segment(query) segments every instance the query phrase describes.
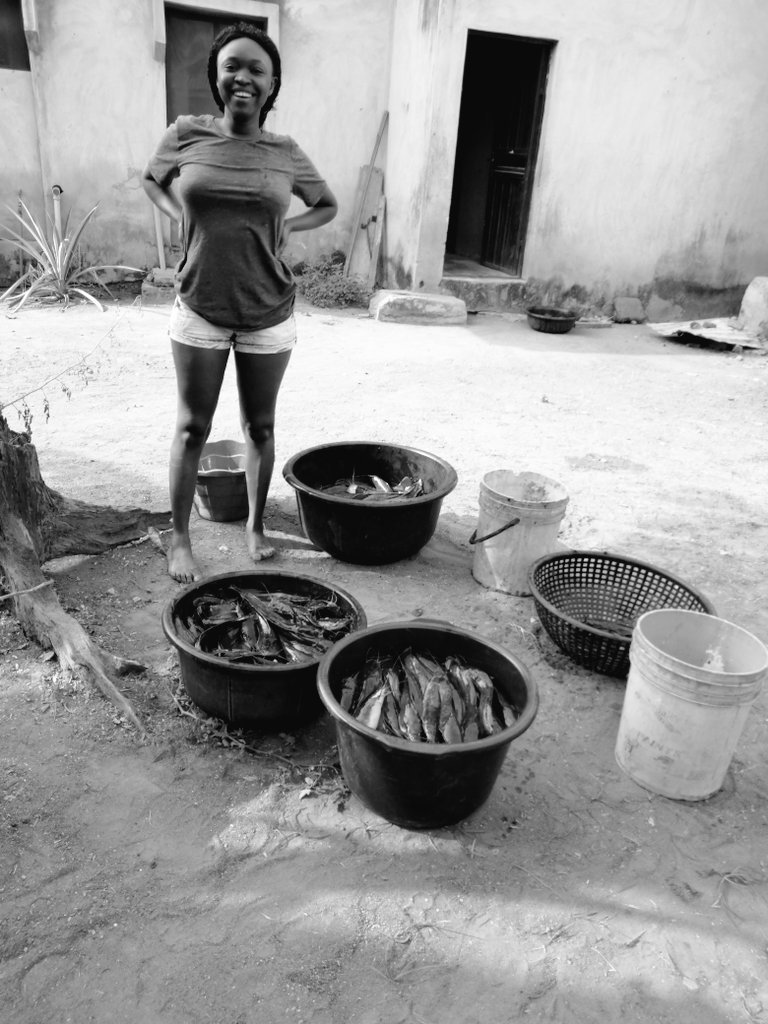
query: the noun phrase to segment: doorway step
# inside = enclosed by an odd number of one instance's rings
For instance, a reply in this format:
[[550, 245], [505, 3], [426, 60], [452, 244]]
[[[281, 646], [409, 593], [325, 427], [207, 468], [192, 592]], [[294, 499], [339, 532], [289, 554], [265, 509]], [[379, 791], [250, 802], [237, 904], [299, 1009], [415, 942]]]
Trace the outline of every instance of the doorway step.
[[441, 292], [453, 295], [464, 301], [468, 312], [475, 312], [491, 310], [518, 313], [525, 312], [525, 279], [513, 277], [468, 259], [447, 255], [439, 288]]

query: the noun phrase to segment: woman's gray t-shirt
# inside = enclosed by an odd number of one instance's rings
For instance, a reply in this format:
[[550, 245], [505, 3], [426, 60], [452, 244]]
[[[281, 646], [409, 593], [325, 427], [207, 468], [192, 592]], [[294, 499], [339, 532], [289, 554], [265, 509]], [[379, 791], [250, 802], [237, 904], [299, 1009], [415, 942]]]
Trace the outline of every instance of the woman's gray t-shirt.
[[223, 134], [212, 115], [181, 116], [168, 127], [147, 167], [155, 180], [164, 189], [178, 177], [178, 194], [183, 208], [182, 223], [183, 255], [176, 269], [176, 292], [185, 304], [207, 321], [236, 330], [256, 330], [280, 324], [292, 314], [296, 286], [289, 266], [275, 253], [292, 195], [298, 196], [307, 206], [315, 206], [325, 188], [325, 181], [292, 138], [264, 132], [258, 140], [238, 140]]

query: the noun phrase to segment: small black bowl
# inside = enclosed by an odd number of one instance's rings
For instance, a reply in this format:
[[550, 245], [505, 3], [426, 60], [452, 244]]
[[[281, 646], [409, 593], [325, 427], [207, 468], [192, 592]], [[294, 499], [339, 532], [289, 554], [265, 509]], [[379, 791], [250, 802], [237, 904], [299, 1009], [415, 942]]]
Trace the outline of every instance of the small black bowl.
[[526, 311], [529, 326], [534, 330], [545, 333], [560, 334], [569, 332], [574, 327], [579, 315], [565, 309], [553, 307], [530, 307]]

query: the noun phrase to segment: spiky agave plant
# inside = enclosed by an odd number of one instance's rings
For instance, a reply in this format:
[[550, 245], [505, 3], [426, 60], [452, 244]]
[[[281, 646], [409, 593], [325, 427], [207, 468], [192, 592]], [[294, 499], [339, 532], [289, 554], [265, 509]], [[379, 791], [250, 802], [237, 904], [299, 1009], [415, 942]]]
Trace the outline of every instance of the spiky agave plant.
[[83, 285], [90, 280], [111, 295], [106, 285], [99, 277], [99, 273], [112, 270], [123, 270], [142, 273], [141, 269], [122, 265], [101, 265], [94, 267], [80, 268], [76, 261], [77, 246], [85, 229], [98, 208], [98, 204], [91, 209], [73, 232], [69, 232], [70, 211], [61, 230], [47, 213], [50, 230], [48, 234], [22, 201], [23, 215], [7, 206], [9, 211], [19, 222], [26, 235], [5, 226], [1, 238], [12, 243], [34, 261], [33, 265], [0, 296], [0, 303], [10, 299], [9, 312], [16, 312], [33, 297], [56, 296], [67, 307], [72, 295], [79, 295], [103, 311], [105, 307]]

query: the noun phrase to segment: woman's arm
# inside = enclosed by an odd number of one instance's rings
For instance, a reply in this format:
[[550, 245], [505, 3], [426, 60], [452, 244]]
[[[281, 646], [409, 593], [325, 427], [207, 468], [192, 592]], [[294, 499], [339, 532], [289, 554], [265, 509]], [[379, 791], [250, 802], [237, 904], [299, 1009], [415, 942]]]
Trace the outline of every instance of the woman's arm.
[[278, 248], [278, 253], [282, 253], [291, 235], [295, 231], [310, 230], [330, 222], [336, 215], [338, 211], [338, 204], [332, 192], [326, 185], [320, 197], [314, 206], [295, 216], [287, 218], [284, 222], [283, 229]]
[[142, 186], [149, 199], [165, 214], [176, 223], [181, 223], [182, 211], [180, 203], [170, 188], [164, 188], [159, 186], [147, 168], [143, 174], [141, 180]]

